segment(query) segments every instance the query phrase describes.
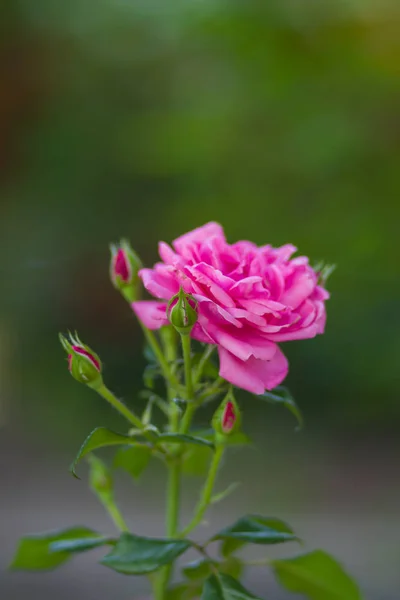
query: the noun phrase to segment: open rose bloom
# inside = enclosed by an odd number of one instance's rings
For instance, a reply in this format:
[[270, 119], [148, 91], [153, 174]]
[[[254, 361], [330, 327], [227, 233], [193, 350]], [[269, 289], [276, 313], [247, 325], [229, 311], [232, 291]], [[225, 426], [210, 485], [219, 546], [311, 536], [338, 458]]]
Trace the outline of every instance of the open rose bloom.
[[328, 292], [317, 283], [318, 275], [309, 264], [308, 257], [291, 257], [297, 249], [289, 244], [275, 249], [269, 245], [259, 247], [248, 241], [240, 241], [233, 244], [227, 243], [222, 227], [218, 224], [211, 222], [180, 237], [173, 242], [173, 249], [164, 242], [159, 243], [159, 252], [162, 262], [157, 263], [153, 269], [142, 269], [139, 273], [145, 287], [158, 300], [133, 302], [133, 310], [148, 329], [156, 329], [168, 324], [166, 311], [168, 300], [177, 293], [181, 287], [197, 300], [198, 320], [191, 334], [194, 339], [204, 343], [217, 345], [220, 363], [220, 375], [233, 384], [256, 394], [272, 389], [283, 381], [288, 371], [288, 361], [277, 343], [314, 337], [324, 331], [326, 316], [324, 302], [329, 296]]

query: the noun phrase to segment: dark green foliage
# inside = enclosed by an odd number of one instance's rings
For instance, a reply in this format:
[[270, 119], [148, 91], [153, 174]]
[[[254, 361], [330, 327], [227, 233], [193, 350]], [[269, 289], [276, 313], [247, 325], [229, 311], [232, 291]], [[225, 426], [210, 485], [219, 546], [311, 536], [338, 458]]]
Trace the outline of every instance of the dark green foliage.
[[104, 427], [99, 427], [92, 431], [83, 443], [70, 468], [70, 470], [75, 477], [77, 477], [75, 469], [77, 465], [83, 457], [94, 450], [107, 446], [116, 445], [137, 445], [138, 441], [133, 437], [117, 433]]
[[156, 539], [138, 536], [128, 533], [123, 533], [110, 553], [101, 560], [102, 564], [120, 573], [131, 575], [143, 575], [157, 570], [163, 566], [172, 562], [187, 550], [192, 544], [186, 540]]
[[[298, 540], [292, 529], [284, 522], [279, 519], [254, 515], [248, 515], [239, 519], [234, 524], [223, 529], [211, 538], [214, 540], [233, 540], [238, 543], [273, 544]], [[230, 554], [230, 552], [225, 551], [225, 555]]]
[[337, 561], [324, 551], [319, 550], [289, 559], [271, 561], [272, 566], [281, 585], [291, 592], [302, 594], [311, 600], [361, 600], [361, 594], [358, 587]]
[[260, 599], [247, 590], [235, 579], [228, 575], [220, 574], [218, 576], [212, 575], [208, 578], [204, 585], [202, 593], [201, 600], [260, 600]]
[[18, 570], [50, 570], [55, 568], [67, 561], [73, 553], [81, 552], [110, 543], [111, 539], [100, 535], [94, 531], [85, 527], [75, 527], [67, 529], [22, 537], [12, 562], [10, 568]]

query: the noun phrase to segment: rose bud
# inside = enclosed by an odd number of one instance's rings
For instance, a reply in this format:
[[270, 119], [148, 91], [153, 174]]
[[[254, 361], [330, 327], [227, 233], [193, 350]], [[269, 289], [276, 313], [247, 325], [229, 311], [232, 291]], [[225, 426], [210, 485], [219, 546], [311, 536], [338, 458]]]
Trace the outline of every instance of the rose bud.
[[110, 273], [111, 280], [115, 288], [119, 290], [128, 302], [132, 302], [138, 300], [139, 296], [139, 286], [140, 282], [138, 277], [138, 273], [142, 266], [140, 259], [131, 247], [128, 241], [123, 239], [119, 245], [112, 244], [110, 247], [111, 252]]
[[216, 433], [223, 436], [227, 436], [237, 431], [240, 426], [241, 418], [240, 410], [234, 397], [231, 391], [230, 391], [220, 405], [214, 414], [212, 421], [212, 426]]
[[168, 320], [181, 335], [189, 335], [197, 321], [198, 316], [194, 306], [196, 306], [195, 300], [190, 296], [186, 294], [181, 287], [179, 293], [170, 300], [167, 310]]
[[101, 374], [102, 366], [99, 357], [87, 346], [80, 341], [77, 335], [73, 336], [69, 333], [70, 341], [60, 334], [60, 339], [61, 343], [68, 355], [68, 368], [72, 376], [78, 381], [94, 388], [99, 387], [103, 383]]

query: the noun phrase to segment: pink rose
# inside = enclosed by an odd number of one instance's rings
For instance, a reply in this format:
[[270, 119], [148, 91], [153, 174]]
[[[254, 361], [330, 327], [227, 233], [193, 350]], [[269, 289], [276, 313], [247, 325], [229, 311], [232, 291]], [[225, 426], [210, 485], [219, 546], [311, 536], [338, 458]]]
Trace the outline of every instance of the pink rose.
[[169, 323], [166, 316], [167, 301], [179, 291], [180, 285], [198, 301], [198, 320], [190, 335], [201, 342], [217, 345], [220, 359], [220, 375], [233, 384], [256, 394], [261, 394], [267, 389], [271, 390], [283, 381], [288, 371], [288, 361], [276, 343], [313, 337], [323, 332], [326, 319], [324, 302], [329, 296], [328, 292], [317, 284], [317, 274], [311, 267], [306, 257], [289, 258], [297, 249], [289, 244], [276, 249], [268, 245], [259, 247], [248, 241], [241, 241], [228, 245], [222, 228], [219, 224], [211, 222], [180, 237], [173, 242], [173, 249], [162, 241], [159, 245], [159, 253], [162, 260], [151, 269], [142, 269], [139, 273], [145, 287], [153, 296], [163, 301], [135, 301], [132, 306], [138, 318], [150, 329], [157, 329]]

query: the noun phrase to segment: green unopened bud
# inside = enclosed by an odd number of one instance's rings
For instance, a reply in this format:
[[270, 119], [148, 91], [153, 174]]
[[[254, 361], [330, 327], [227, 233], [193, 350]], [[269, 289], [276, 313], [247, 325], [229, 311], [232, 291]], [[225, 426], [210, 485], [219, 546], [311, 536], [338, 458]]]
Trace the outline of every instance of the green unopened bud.
[[102, 368], [101, 362], [99, 356], [90, 349], [87, 345], [83, 344], [75, 332], [75, 335], [69, 334], [69, 340], [60, 333], [59, 337], [62, 345], [68, 355], [68, 368], [72, 376], [78, 381], [91, 387], [96, 388], [103, 384], [101, 372]]
[[108, 467], [100, 459], [93, 455], [89, 455], [88, 460], [90, 466], [89, 477], [89, 483], [90, 487], [95, 494], [103, 500], [110, 496], [113, 492], [113, 481]]
[[197, 321], [196, 302], [192, 297], [184, 292], [183, 288], [180, 288], [179, 293], [172, 297], [168, 305], [167, 313], [170, 322], [181, 335], [189, 335], [194, 326]]
[[111, 280], [115, 288], [120, 291], [127, 301], [131, 303], [139, 299], [140, 285], [140, 281], [138, 275], [139, 270], [143, 267], [140, 259], [131, 247], [127, 240], [122, 239], [118, 245], [111, 244], [110, 248], [111, 252], [110, 273]]
[[235, 432], [240, 428], [241, 420], [241, 414], [235, 398], [234, 397], [232, 391], [229, 392], [215, 412], [212, 421], [212, 426], [217, 435], [222, 437], [228, 436]]

